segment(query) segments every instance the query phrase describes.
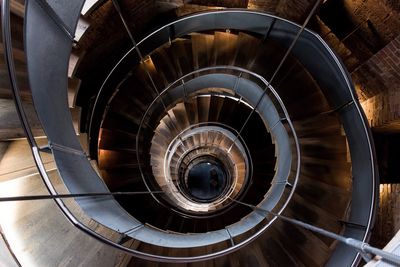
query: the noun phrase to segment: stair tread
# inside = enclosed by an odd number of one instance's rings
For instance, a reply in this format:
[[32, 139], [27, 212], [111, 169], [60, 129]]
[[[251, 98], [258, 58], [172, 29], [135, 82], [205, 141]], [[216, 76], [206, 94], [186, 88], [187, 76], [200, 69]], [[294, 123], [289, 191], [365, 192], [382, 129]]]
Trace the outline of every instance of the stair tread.
[[214, 35], [208, 34], [191, 34], [192, 45], [193, 63], [194, 69], [199, 69], [210, 66], [212, 55], [212, 49], [214, 41]]
[[224, 32], [216, 31], [214, 34], [214, 40], [212, 58], [212, 65], [233, 65], [234, 58], [233, 56], [236, 49], [237, 41], [238, 37], [236, 34], [232, 34], [228, 32]]

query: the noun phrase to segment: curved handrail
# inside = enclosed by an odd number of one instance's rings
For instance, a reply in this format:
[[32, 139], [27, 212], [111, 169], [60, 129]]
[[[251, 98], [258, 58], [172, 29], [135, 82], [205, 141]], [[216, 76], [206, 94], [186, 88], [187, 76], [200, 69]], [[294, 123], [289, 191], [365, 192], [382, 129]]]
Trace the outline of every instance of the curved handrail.
[[[272, 14], [251, 10], [240, 9], [231, 9], [227, 10], [219, 10], [211, 12], [201, 12], [189, 15], [178, 19], [174, 21], [164, 25], [149, 34], [141, 40], [133, 45], [133, 47], [127, 51], [115, 65], [111, 70], [105, 79], [98, 92], [96, 96], [91, 115], [89, 122], [89, 131], [88, 135], [91, 136], [92, 125], [94, 118], [94, 114], [96, 114], [96, 109], [106, 84], [121, 63], [132, 53], [137, 51], [139, 46], [157, 34], [170, 27], [175, 25], [175, 24], [184, 22], [188, 20], [194, 19], [212, 14], [236, 13], [251, 14], [263, 16], [284, 21], [300, 28], [301, 26], [293, 22], [279, 17]], [[311, 32], [308, 28], [303, 30]], [[177, 35], [174, 37], [178, 37]]]
[[[300, 158], [301, 158], [299, 141], [289, 115], [279, 95], [275, 90], [268, 82], [265, 78], [258, 74], [246, 69], [240, 67], [232, 66], [214, 66], [212, 67], [208, 67], [193, 71], [181, 77], [170, 84], [163, 90], [160, 93], [150, 104], [143, 115], [139, 126], [136, 138], [136, 153], [138, 164], [139, 169], [141, 174], [142, 180], [148, 190], [152, 196], [159, 204], [164, 205], [158, 198], [157, 196], [151, 193], [151, 189], [149, 184], [144, 174], [141, 162], [141, 156], [139, 150], [140, 140], [140, 136], [147, 116], [151, 110], [153, 106], [157, 103], [158, 99], [162, 97], [166, 94], [183, 80], [187, 79], [189, 77], [200, 74], [204, 72], [208, 73], [209, 71], [227, 70], [236, 71], [240, 73], [245, 73], [257, 79], [263, 83], [270, 91], [278, 102], [282, 110], [291, 130], [294, 140], [296, 153], [297, 157], [296, 168], [296, 172], [292, 188], [287, 200], [278, 213], [281, 214], [287, 206], [289, 202], [293, 195], [297, 185], [300, 174]], [[169, 208], [173, 211], [181, 214], [181, 212], [171, 208]], [[240, 79], [245, 79], [243, 78], [237, 78]]]
[[[166, 257], [144, 253], [134, 250], [128, 250], [133, 254], [140, 257], [147, 259], [155, 259], [163, 261], [185, 262], [190, 261], [195, 261], [209, 259], [213, 258], [217, 256], [224, 255], [241, 247], [247, 244], [253, 240], [263, 232], [266, 228], [265, 226], [263, 229], [258, 231], [257, 233], [246, 240], [234, 246], [218, 252], [200, 256], [192, 257]], [[64, 206], [61, 200], [57, 200], [59, 206], [63, 211], [66, 216], [79, 228], [84, 230], [85, 232], [90, 231], [74, 217], [72, 213], [70, 213], [68, 209]], [[113, 242], [102, 237], [96, 233], [92, 232], [91, 235], [97, 238], [101, 239], [106, 243], [113, 243]], [[44, 173], [40, 173], [46, 178], [46, 174], [44, 168], [38, 167], [39, 169], [43, 169]], [[35, 155], [35, 159], [41, 162], [40, 156]], [[55, 190], [53, 193], [51, 194], [56, 194]], [[118, 244], [113, 244], [118, 246], [119, 248]]]
[[[237, 247], [229, 247], [227, 250], [196, 257], [167, 257], [149, 254], [138, 251], [133, 251], [121, 245], [115, 243], [94, 232], [86, 226], [79, 222], [63, 203], [61, 200], [55, 199], [56, 203], [67, 218], [78, 228], [89, 235], [105, 243], [145, 259], [152, 260], [156, 259], [169, 262], [176, 262], [199, 261], [209, 259], [226, 254], [239, 248]], [[356, 104], [356, 108], [362, 122], [369, 146], [370, 155], [372, 160], [371, 164], [372, 164], [373, 177], [375, 177], [373, 147], [368, 132], [368, 127], [363, 119], [363, 115], [357, 102], [352, 92], [352, 88], [344, 71], [340, 63], [336, 62], [346, 80], [348, 88], [353, 100]], [[52, 185], [45, 169], [37, 146], [31, 145], [33, 155], [39, 172], [51, 195], [56, 195], [57, 193]], [[9, 0], [3, 0], [2, 11], [2, 17], [3, 25], [9, 25], [9, 17], [4, 16], [4, 12], [9, 14]], [[18, 105], [18, 100], [19, 90], [17, 84], [12, 83], [12, 89], [16, 96], [16, 103], [18, 112], [24, 113], [23, 107]], [[34, 136], [29, 137], [29, 131], [30, 127], [28, 122], [22, 120], [23, 127], [28, 137], [28, 141], [34, 145]], [[8, 64], [7, 64], [11, 81], [15, 76], [15, 72]], [[6, 62], [8, 62], [12, 57], [7, 49], [5, 49]], [[6, 43], [5, 47], [11, 44], [11, 39], [3, 38], [3, 42]], [[373, 212], [373, 208], [372, 206], [368, 222], [368, 226], [370, 225]], [[334, 56], [332, 51], [328, 49], [332, 55], [332, 57], [337, 61], [337, 58]], [[6, 34], [9, 33], [9, 29], [5, 28]], [[3, 22], [7, 22], [8, 19], [8, 24]]]
[[[172, 158], [176, 150], [181, 144], [179, 140], [187, 140], [188, 137], [198, 135], [205, 131], [209, 132], [209, 131], [222, 133], [227, 139], [233, 140], [237, 135], [232, 136], [233, 133], [228, 131], [224, 128], [220, 127], [216, 127], [216, 124], [210, 123], [207, 126], [203, 123], [197, 123], [190, 126], [180, 132], [178, 136], [174, 137], [167, 148], [167, 152], [164, 157], [164, 178], [171, 181], [170, 164]], [[232, 186], [217, 198], [211, 202], [206, 204], [212, 207], [216, 207], [220, 205], [229, 198], [233, 192], [237, 183], [238, 176], [235, 176]], [[247, 156], [250, 153], [244, 149], [244, 141], [237, 143], [237, 139], [236, 142], [238, 148], [242, 154], [243, 160], [245, 162], [247, 162], [246, 167], [251, 168], [252, 162], [249, 163]], [[179, 190], [175, 192], [174, 188], [180, 188], [180, 185], [176, 186], [172, 180], [173, 187], [168, 190], [172, 192], [180, 194], [187, 197], [183, 198], [191, 205], [196, 205], [201, 203], [192, 202], [191, 198]], [[180, 160], [181, 160], [193, 151], [203, 146], [208, 147], [213, 146], [211, 145], [204, 144], [192, 147], [187, 151], [186, 151], [180, 156]], [[242, 183], [248, 183], [249, 172], [247, 170], [242, 180], [247, 181]], [[229, 156], [228, 148], [219, 147], [219, 151], [224, 151], [228, 158]], [[219, 126], [225, 124], [219, 122]], [[179, 198], [175, 197], [175, 198], [179, 203]], [[235, 163], [232, 162], [232, 165], [235, 166]], [[183, 205], [187, 204], [186, 201]]]
[[[315, 33], [305, 28], [303, 35], [307, 35], [311, 38], [317, 39], [321, 49], [328, 51], [329, 55], [325, 55], [327, 58], [335, 60], [331, 67], [337, 68], [341, 74], [341, 79], [345, 78], [345, 85], [341, 84], [342, 89], [347, 91], [351, 96], [351, 100], [356, 109], [354, 116], [358, 117], [365, 134], [363, 137], [366, 141], [368, 146], [368, 151], [364, 152], [368, 155], [370, 166], [370, 173], [369, 178], [371, 186], [366, 189], [370, 192], [372, 197], [368, 199], [369, 210], [368, 214], [360, 216], [368, 216], [367, 218], [359, 219], [364, 222], [367, 230], [363, 232], [361, 237], [357, 232], [352, 234], [364, 240], [368, 238], [375, 212], [376, 200], [377, 196], [376, 192], [378, 183], [376, 181], [378, 178], [375, 164], [376, 164], [374, 155], [373, 146], [371, 138], [371, 134], [366, 124], [364, 116], [360, 108], [359, 104], [354, 96], [354, 89], [348, 79], [348, 75], [341, 64], [340, 61], [322, 38]], [[225, 14], [229, 15], [238, 13], [272, 18], [275, 21], [280, 21], [297, 28], [301, 26], [297, 24], [270, 14], [266, 14], [258, 11], [240, 10], [234, 10], [228, 9], [226, 10], [220, 10], [212, 12], [214, 14]], [[205, 12], [187, 16], [170, 23], [156, 30], [137, 43], [138, 46], [151, 39], [151, 37], [157, 33], [161, 33], [169, 27], [173, 27], [177, 23], [183, 23], [192, 18], [199, 20], [203, 18], [206, 19], [209, 12]], [[108, 80], [119, 65], [136, 47], [134, 47], [125, 54], [109, 74], [100, 89], [99, 93], [96, 97], [95, 103], [97, 103]], [[90, 122], [89, 123], [89, 131], [91, 131], [93, 119], [97, 105], [95, 104]], [[175, 38], [187, 32], [182, 31], [183, 26], [179, 24], [179, 33], [176, 34], [178, 31], [174, 31], [176, 35]], [[255, 27], [247, 30], [262, 34], [264, 32], [259, 28]], [[205, 30], [207, 23], [198, 25], [198, 30]], [[358, 204], [354, 204], [357, 202], [352, 202], [352, 206], [357, 205], [361, 202], [365, 202], [365, 199], [358, 201]], [[240, 23], [234, 25], [239, 27], [240, 29]], [[227, 26], [225, 28], [231, 28], [233, 27]], [[281, 36], [277, 36], [280, 38], [285, 38]]]
[[[235, 136], [239, 136], [239, 140], [244, 149], [246, 156], [250, 162], [249, 166], [249, 170], [248, 174], [250, 184], [252, 181], [253, 166], [250, 151], [242, 136], [240, 135], [238, 131], [229, 125], [219, 122], [201, 122], [199, 123], [193, 124], [184, 129], [181, 134], [190, 130], [194, 128], [206, 126], [218, 126], [222, 128], [227, 129], [233, 133], [235, 133]], [[173, 208], [168, 208], [172, 211], [176, 213], [185, 217], [194, 218], [209, 218], [217, 216], [222, 214], [228, 211], [234, 207], [230, 206], [222, 211], [219, 211], [216, 215], [215, 213], [209, 215], [205, 214], [200, 215], [184, 213], [180, 211]], [[249, 188], [245, 188], [247, 189], [241, 193], [241, 197], [239, 197], [239, 200], [245, 195]], [[183, 156], [191, 152], [190, 151], [186, 151], [182, 156]], [[158, 201], [158, 198], [156, 201], [163, 205], [163, 203]], [[177, 140], [177, 136], [173, 139]]]
[[[335, 54], [332, 50], [319, 35], [315, 34], [313, 35], [322, 43], [323, 43], [326, 49], [334, 60], [346, 82], [349, 92], [351, 96], [352, 102], [355, 106], [365, 133], [368, 145], [369, 154], [371, 158], [371, 162], [372, 184], [372, 191], [371, 189], [372, 197], [372, 202], [370, 208], [369, 216], [366, 227], [366, 230], [362, 239], [363, 242], [367, 240], [369, 236], [369, 232], [371, 228], [375, 217], [376, 211], [376, 207], [378, 202], [376, 201], [379, 196], [377, 193], [379, 185], [379, 181], [376, 180], [380, 178], [376, 174], [377, 170], [376, 163], [373, 141], [371, 137], [372, 135], [370, 128], [367, 125], [366, 119], [358, 100], [355, 96], [354, 88], [348, 77], [350, 77], [348, 73], [344, 68]], [[352, 265], [356, 265], [359, 260], [360, 256], [354, 258]], [[343, 246], [347, 244], [342, 243]]]
[[[356, 109], [353, 115], [359, 119], [364, 133], [362, 137], [367, 143], [368, 148], [366, 152], [370, 167], [368, 176], [371, 186], [363, 186], [364, 190], [368, 190], [372, 197], [368, 198], [369, 212], [354, 216], [360, 216], [363, 225], [365, 221], [366, 230], [361, 235], [354, 232], [349, 234], [365, 241], [368, 238], [375, 212], [376, 201], [377, 181], [378, 177], [375, 165], [376, 164], [370, 132], [366, 124], [365, 118], [357, 101], [354, 95], [354, 88], [349, 81], [348, 75], [337, 57], [322, 38], [315, 33], [305, 28], [303, 34], [300, 39], [305, 42], [312, 38], [317, 40], [312, 46], [321, 50], [326, 60], [333, 60], [331, 67], [339, 70], [340, 76], [334, 78], [335, 81], [340, 83], [340, 88], [350, 94], [350, 99]], [[183, 34], [187, 34], [184, 29], [185, 25], [179, 25], [179, 31], [175, 25], [193, 19], [197, 22], [204, 18], [207, 21], [207, 14], [216, 15], [227, 15], [229, 19], [224, 22], [219, 21], [220, 24], [226, 24], [233, 23], [229, 15], [239, 14], [271, 18], [275, 21], [283, 22], [297, 29], [302, 27], [300, 25], [273, 15], [264, 13], [258, 11], [242, 10], [235, 10], [228, 9], [216, 11], [200, 13], [181, 18], [162, 27], [149, 34], [134, 47], [127, 52], [114, 67], [106, 78], [97, 95], [91, 118], [89, 122], [89, 131], [93, 130], [93, 117], [96, 112], [97, 104], [108, 80], [121, 62], [138, 46], [150, 40], [159, 41], [156, 39], [150, 39], [156, 34], [161, 33], [169, 27], [174, 27], [176, 35], [173, 37], [178, 37]], [[272, 35], [266, 28], [261, 28], [253, 26], [253, 28], [247, 28], [248, 31], [263, 34], [266, 32]], [[360, 200], [356, 197], [352, 204], [354, 206], [364, 202], [365, 204], [365, 199]], [[207, 23], [197, 25], [197, 31], [205, 30]], [[282, 40], [289, 37], [284, 35], [291, 31], [273, 37]], [[241, 23], [234, 23], [233, 28], [241, 29]], [[247, 16], [244, 23], [249, 23]], [[355, 257], [354, 262], [358, 261], [359, 257]], [[345, 84], [341, 83], [344, 77]], [[337, 101], [344, 100], [339, 97]], [[214, 24], [214, 17], [212, 17], [212, 21]], [[293, 50], [299, 49], [295, 46]], [[232, 28], [230, 25], [225, 28]], [[364, 166], [365, 170], [369, 166]], [[346, 92], [341, 92], [342, 94], [346, 94]], [[328, 50], [328, 54], [324, 53]], [[340, 107], [341, 103], [337, 106]]]

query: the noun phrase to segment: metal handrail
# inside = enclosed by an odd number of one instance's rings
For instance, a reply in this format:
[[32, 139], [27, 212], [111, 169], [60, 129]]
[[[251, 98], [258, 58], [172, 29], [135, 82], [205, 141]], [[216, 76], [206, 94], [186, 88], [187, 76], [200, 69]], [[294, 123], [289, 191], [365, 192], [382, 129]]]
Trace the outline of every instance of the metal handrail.
[[[185, 129], [183, 130], [185, 131], [191, 129], [189, 128], [197, 127], [213, 125], [215, 125], [219, 126], [223, 128], [226, 128], [233, 132], [237, 134], [237, 133], [236, 129], [235, 129], [230, 126], [223, 123], [217, 122], [200, 122], [202, 123], [197, 123], [192, 125]], [[201, 219], [214, 217], [216, 215], [208, 215], [203, 214], [200, 216], [193, 214], [189, 214], [186, 212], [184, 213], [180, 211], [173, 208], [169, 208], [170, 210], [171, 211], [176, 213], [184, 217], [195, 218]], [[249, 150], [245, 142], [241, 142], [247, 152]], [[249, 164], [251, 165], [250, 174], [254, 173], [253, 172], [253, 164]], [[250, 160], [250, 162], [252, 162], [250, 153], [248, 153], [247, 156]], [[229, 210], [234, 207], [232, 206], [223, 211], [224, 212]], [[186, 151], [183, 155], [187, 154], [187, 153], [191, 151]], [[241, 135], [239, 140], [243, 140]], [[251, 176], [253, 175], [250, 175], [250, 183], [252, 178]], [[244, 195], [248, 188], [242, 194]], [[165, 205], [161, 202], [160, 203], [161, 205]], [[222, 213], [218, 213], [219, 216]]]
[[[345, 79], [347, 87], [349, 88], [349, 92], [351, 96], [352, 102], [356, 108], [360, 118], [365, 118], [361, 120], [364, 132], [370, 133], [370, 129], [366, 122], [365, 116], [362, 111], [362, 109], [358, 101], [358, 97], [355, 96], [355, 92], [350, 88], [352, 88], [351, 84], [352, 84], [348, 78], [348, 72], [343, 67], [340, 63], [338, 59], [333, 51], [323, 40], [319, 35], [315, 34], [319, 41], [325, 44], [325, 47], [334, 59], [342, 74]], [[372, 182], [374, 190], [372, 190], [372, 199], [377, 199], [378, 195], [376, 195], [376, 190], [380, 183], [376, 183], [374, 159], [374, 151], [373, 140], [371, 140], [369, 135], [367, 134], [368, 147], [371, 157], [371, 162], [372, 178], [373, 176]], [[373, 203], [370, 208], [369, 217], [368, 222], [365, 229], [370, 229], [373, 223], [373, 219], [376, 213], [376, 209], [374, 208], [377, 204], [373, 205]], [[369, 235], [367, 232], [364, 235], [363, 241], [365, 241]], [[357, 259], [354, 259], [353, 264], [355, 263]], [[346, 106], [349, 103], [345, 103]]]
[[[224, 255], [234, 251], [240, 248], [254, 240], [266, 230], [269, 224], [263, 227], [250, 237], [244, 241], [222, 250], [204, 255], [188, 257], [174, 257], [155, 255], [131, 249], [114, 242], [95, 232], [87, 226], [80, 222], [74, 214], [70, 211], [61, 198], [52, 198], [66, 217], [73, 225], [87, 234], [106, 244], [113, 246], [138, 257], [149, 260], [156, 260], [166, 262], [189, 262], [202, 261]], [[32, 153], [39, 173], [51, 196], [57, 196], [58, 194], [50, 180], [42, 161], [39, 148], [34, 145], [35, 141], [34, 137], [29, 135], [30, 129], [30, 123], [26, 120], [22, 120], [22, 123], [24, 130], [31, 145]], [[9, 25], [9, 0], [4, 0], [2, 4], [2, 16], [3, 34], [8, 38], [4, 38], [5, 47], [12, 47], [10, 29], [5, 27], [5, 26]], [[16, 106], [17, 110], [24, 116], [25, 112], [20, 98], [19, 89], [16, 82], [12, 84], [12, 89], [14, 93]], [[12, 65], [8, 65], [9, 71], [10, 79], [16, 81], [15, 69], [12, 69]], [[12, 61], [12, 55], [5, 48], [5, 56], [8, 62], [10, 58]]]
[[[27, 136], [36, 165], [49, 193], [53, 196], [57, 196], [57, 193], [48, 176], [42, 161], [39, 148], [37, 147], [35, 139], [32, 134], [30, 125], [26, 117], [19, 93], [19, 89], [16, 81], [15, 68], [13, 67], [12, 46], [10, 29], [9, 6], [9, 0], [2, 0], [2, 22], [4, 53], [8, 70], [18, 115], [21, 120], [22, 126]], [[201, 256], [193, 257], [166, 257], [149, 254], [127, 248], [101, 236], [83, 224], [73, 215], [59, 198], [55, 198], [55, 202], [67, 218], [73, 225], [89, 235], [104, 243], [120, 249], [124, 251], [140, 257], [144, 259], [153, 260], [155, 259], [168, 262], [176, 262], [199, 261], [209, 259], [226, 254], [239, 248], [232, 246], [225, 251], [221, 251]], [[383, 251], [369, 246], [368, 244], [361, 242], [360, 246], [356, 248], [363, 252], [373, 253], [391, 261], [400, 264], [399, 258], [389, 253], [382, 253]], [[308, 228], [305, 223], [297, 225], [313, 231], [322, 232], [313, 226]], [[352, 239], [347, 239], [346, 244], [355, 247]], [[355, 105], [361, 117], [362, 115], [359, 105]], [[368, 137], [369, 148], [372, 153], [372, 144]], [[368, 132], [368, 128], [363, 120], [364, 131]], [[349, 88], [351, 88], [346, 75], [344, 75]], [[331, 237], [340, 240], [342, 236]], [[350, 90], [353, 99], [355, 99], [353, 92]], [[295, 224], [295, 220], [291, 219], [290, 222]], [[373, 215], [373, 209], [369, 214]], [[341, 71], [345, 72], [341, 66]], [[331, 54], [333, 52], [328, 48]], [[373, 163], [371, 168], [374, 168]], [[285, 217], [280, 216], [281, 219]]]
[[[141, 156], [139, 151], [140, 139], [141, 132], [143, 128], [145, 120], [150, 111], [155, 103], [171, 89], [180, 84], [181, 82], [189, 77], [201, 74], [202, 72], [208, 73], [211, 71], [217, 71], [221, 70], [224, 71], [228, 70], [232, 71], [236, 71], [240, 73], [245, 73], [257, 79], [263, 83], [271, 92], [275, 98], [278, 102], [284, 114], [292, 133], [294, 140], [296, 153], [297, 157], [296, 168], [296, 174], [292, 185], [291, 190], [286, 202], [278, 213], [282, 213], [287, 206], [289, 202], [293, 195], [297, 185], [300, 174], [300, 148], [299, 141], [289, 115], [279, 95], [263, 76], [246, 69], [240, 67], [227, 65], [229, 66], [218, 66], [208, 67], [196, 70], [184, 75], [173, 82], [166, 87], [150, 104], [143, 115], [141, 121], [139, 125], [137, 134], [136, 139], [136, 153], [138, 164], [139, 169], [142, 177], [142, 180], [145, 185], [148, 191], [152, 191], [150, 186], [144, 174], [142, 167], [141, 160]], [[159, 204], [164, 205], [156, 196], [151, 194], [151, 195]], [[181, 212], [170, 207], [170, 210], [181, 214]], [[243, 78], [237, 78], [240, 79], [245, 79]]]
[[[347, 72], [340, 63], [332, 50], [321, 37], [317, 34], [305, 28], [305, 32], [306, 32], [319, 40], [319, 41], [329, 53], [334, 60], [336, 65], [340, 71], [345, 80], [347, 89], [356, 108], [356, 112], [361, 119], [361, 124], [366, 135], [365, 137], [368, 144], [368, 149], [371, 160], [370, 164], [371, 172], [372, 188], [371, 192], [372, 196], [372, 201], [366, 224], [366, 229], [370, 229], [376, 212], [374, 208], [375, 206], [374, 201], [377, 197], [376, 192], [377, 189], [375, 163], [373, 148], [370, 131], [364, 119], [364, 117], [357, 99], [354, 95], [351, 84], [347, 76]], [[252, 10], [247, 10], [228, 9], [224, 10], [220, 10], [212, 12], [217, 14], [232, 13], [236, 13], [251, 14], [263, 16], [267, 16], [273, 19], [272, 24], [269, 28], [266, 36], [268, 36], [271, 31], [272, 25], [276, 24], [277, 19], [298, 27], [302, 27], [301, 26], [286, 19], [281, 18], [274, 15]], [[200, 17], [207, 16], [208, 12], [202, 12], [178, 19], [159, 28], [148, 35], [135, 45], [139, 46], [140, 45], [153, 36], [167, 28], [172, 27], [174, 24], [186, 21], [190, 19], [195, 19]], [[104, 90], [104, 86], [107, 80], [109, 80], [113, 73], [117, 68], [127, 57], [132, 51], [136, 49], [136, 46], [125, 53], [110, 72], [106, 78], [96, 97], [92, 112], [92, 116], [98, 107], [98, 103]], [[366, 240], [369, 235], [368, 231], [364, 231], [362, 240]], [[92, 129], [93, 125], [93, 115], [89, 122], [89, 129]], [[353, 264], [357, 261], [357, 257], [355, 257]]]
[[[218, 256], [223, 255], [235, 250], [253, 240], [255, 235], [246, 242], [241, 242], [241, 243], [222, 251], [205, 255], [194, 257], [168, 257], [158, 256], [129, 249], [113, 242], [94, 232], [89, 228], [78, 220], [69, 210], [62, 201], [61, 198], [54, 197], [56, 203], [62, 211], [65, 216], [78, 228], [95, 238], [101, 241], [145, 259], [153, 260], [155, 259], [170, 262], [176, 262], [199, 261], [213, 258]], [[52, 196], [56, 196], [58, 195], [48, 176], [40, 155], [40, 151], [36, 146], [32, 145], [32, 151], [38, 170], [49, 192]], [[28, 120], [22, 122], [25, 131], [26, 131], [29, 141], [34, 142], [35, 140], [33, 136], [29, 136], [30, 126]], [[19, 95], [19, 89], [15, 82], [12, 86], [13, 91], [15, 94], [16, 103], [18, 103]], [[3, 1], [3, 12], [9, 14], [9, 8], [7, 8], [8, 0]], [[25, 114], [22, 105], [17, 105], [17, 109], [21, 114]], [[15, 77], [15, 71], [9, 68], [10, 77]], [[8, 42], [6, 39], [6, 44], [11, 44], [11, 38]], [[4, 32], [10, 34], [10, 31], [6, 29]], [[3, 17], [3, 21], [7, 21], [7, 17]], [[6, 56], [10, 56], [10, 54], [6, 52]], [[262, 230], [257, 233], [261, 234]], [[7, 25], [7, 23], [3, 23], [3, 25]]]
[[[219, 130], [213, 130], [217, 131], [229, 133], [237, 133], [237, 131], [232, 127], [223, 123], [204, 122], [200, 123], [193, 124], [182, 130], [179, 134], [179, 136], [174, 137], [167, 148], [167, 152], [164, 158], [164, 168], [164, 172], [166, 176], [168, 172], [165, 169], [168, 168], [170, 162], [173, 156], [170, 154], [174, 154], [179, 144], [177, 140], [185, 140], [188, 138], [187, 133], [193, 129], [206, 128], [202, 131], [208, 131], [209, 127], [218, 126]], [[246, 173], [244, 179], [246, 183], [251, 184], [251, 181], [248, 181], [250, 176], [252, 179], [252, 172], [253, 166], [249, 150], [246, 145], [247, 144], [241, 138], [239, 143], [243, 150], [242, 152], [246, 157], [245, 161], [250, 162], [245, 166], [249, 169]], [[217, 206], [227, 199], [228, 193], [232, 193], [236, 187], [232, 187], [220, 196], [224, 195], [223, 199], [218, 198], [218, 202], [207, 203], [213, 206]], [[200, 145], [189, 148], [191, 149], [186, 151], [180, 156], [179, 162], [189, 154], [193, 151], [203, 146]], [[191, 202], [191, 198], [189, 197], [181, 190], [177, 190], [178, 192], [173, 191], [175, 190], [170, 190], [170, 191], [181, 194], [187, 199]], [[180, 184], [176, 185], [172, 179], [173, 185], [180, 189]], [[244, 196], [245, 191], [241, 190], [240, 195]], [[188, 135], [192, 136], [199, 133], [195, 132]], [[227, 153], [227, 149], [224, 150], [220, 148], [218, 149]], [[169, 176], [164, 178], [171, 179]], [[226, 129], [232, 130], [230, 132]], [[235, 134], [233, 138], [237, 137]], [[192, 212], [189, 209], [188, 212]], [[204, 145], [208, 147], [210, 146]], [[226, 210], [223, 211], [226, 212]]]
[[[365, 138], [368, 145], [368, 154], [371, 160], [369, 165], [371, 169], [371, 202], [366, 220], [366, 229], [370, 229], [375, 215], [375, 204], [377, 186], [376, 179], [375, 161], [374, 157], [372, 141], [370, 132], [366, 124], [363, 113], [361, 112], [361, 108], [355, 96], [350, 82], [348, 79], [346, 70], [342, 66], [333, 52], [322, 38], [315, 33], [305, 28], [304, 32], [311, 35], [319, 40], [322, 45], [329, 53], [334, 60], [337, 67], [340, 71], [346, 82], [346, 88], [350, 94], [355, 107], [357, 116], [361, 119], [362, 128], [365, 133]], [[269, 17], [273, 19], [272, 24], [268, 29], [266, 37], [271, 31], [271, 27], [276, 24], [276, 21], [282, 21], [299, 28], [301, 28], [301, 26], [285, 19], [280, 18], [271, 14], [267, 14], [262, 12], [251, 10], [225, 9], [227, 10], [220, 10], [212, 12], [215, 14], [233, 14], [237, 13], [246, 14], [251, 14]], [[209, 12], [203, 12], [201, 13], [193, 14], [189, 16], [181, 18], [165, 25], [152, 32], [135, 45], [139, 46], [156, 34], [161, 32], [177, 23], [181, 23], [191, 19], [195, 19], [208, 16]], [[121, 58], [108, 75], [105, 81], [109, 80], [113, 73], [117, 68], [136, 47], [133, 47]], [[104, 92], [104, 88], [105, 82], [98, 92], [94, 105], [92, 116], [98, 107], [98, 102]], [[368, 230], [362, 234], [362, 239], [366, 240], [370, 234]], [[89, 122], [89, 129], [93, 129], [93, 115]], [[358, 260], [355, 256], [354, 263]]]

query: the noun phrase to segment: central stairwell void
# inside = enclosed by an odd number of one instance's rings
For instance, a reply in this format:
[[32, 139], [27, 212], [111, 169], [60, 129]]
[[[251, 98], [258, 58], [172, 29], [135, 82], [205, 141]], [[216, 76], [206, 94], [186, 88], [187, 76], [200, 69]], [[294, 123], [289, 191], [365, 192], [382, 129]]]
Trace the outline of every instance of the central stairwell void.
[[[337, 57], [319, 36], [299, 25], [272, 15], [254, 11], [230, 9], [193, 14], [166, 24], [136, 43], [128, 29], [132, 46], [105, 77], [101, 87], [93, 90], [84, 87], [92, 83], [84, 81], [76, 97], [82, 108], [81, 131], [88, 134], [89, 151], [84, 151], [76, 137], [67, 103], [67, 71], [72, 42], [68, 32], [75, 27], [83, 1], [76, 0], [65, 2], [27, 1], [25, 24], [25, 43], [30, 85], [35, 106], [44, 129], [61, 178], [71, 194], [85, 194], [74, 199], [84, 215], [104, 226], [111, 234], [101, 234], [82, 223], [63, 201], [57, 198], [56, 202], [69, 220], [84, 232], [103, 242], [140, 258], [157, 262], [207, 264], [212, 260], [215, 266], [227, 266], [236, 262], [257, 266], [356, 266], [361, 257], [356, 250], [332, 239], [281, 220], [279, 216], [290, 217], [347, 237], [367, 241], [373, 223], [377, 180], [373, 148], [369, 130], [348, 74]], [[44, 180], [52, 195], [57, 194], [42, 168]], [[33, 150], [40, 168], [40, 154], [33, 144]], [[130, 262], [132, 266], [146, 264], [138, 260]], [[96, 171], [92, 166], [90, 160], [96, 160]]]

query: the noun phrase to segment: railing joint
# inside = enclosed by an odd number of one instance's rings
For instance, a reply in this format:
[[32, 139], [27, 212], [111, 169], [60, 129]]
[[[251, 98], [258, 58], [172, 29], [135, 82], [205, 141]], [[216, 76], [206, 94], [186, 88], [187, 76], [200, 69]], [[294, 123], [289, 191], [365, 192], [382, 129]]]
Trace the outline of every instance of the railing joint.
[[126, 231], [122, 232], [121, 231], [121, 236], [117, 242], [118, 244], [122, 245], [122, 244], [127, 242], [133, 238], [128, 235], [131, 234], [137, 231], [145, 226], [144, 224], [140, 224], [140, 225], [134, 227]]
[[276, 124], [275, 122], [274, 125], [268, 130], [270, 131], [274, 130], [274, 129], [279, 123], [280, 121], [281, 123], [281, 119], [280, 118], [277, 122], [276, 120]]
[[362, 252], [360, 252], [360, 254], [365, 262], [367, 263], [372, 260], [373, 257], [372, 256], [370, 253]]
[[270, 35], [275, 24], [277, 19], [275, 18], [274, 18], [271, 23], [270, 26], [269, 26], [267, 31], [263, 38], [263, 42], [265, 42], [268, 38]]
[[285, 184], [286, 187], [291, 189], [292, 187], [293, 189], [293, 184], [287, 181]]
[[239, 75], [238, 75], [234, 85], [233, 91], [236, 93], [237, 93], [237, 88], [239, 84], [239, 82], [243, 74], [243, 72], [240, 72]]
[[187, 92], [186, 86], [184, 81], [185, 80], [181, 79], [181, 83], [183, 88], [184, 98], [184, 102], [187, 102], [188, 97]]
[[368, 229], [367, 228], [367, 226], [352, 222], [343, 220], [338, 220], [338, 222], [346, 226], [347, 227], [359, 229], [364, 230]]
[[49, 4], [44, 0], [36, 0], [36, 1], [38, 4], [43, 10], [51, 19], [56, 25], [59, 29], [63, 31], [69, 39], [73, 42], [75, 38], [75, 34], [74, 33], [64, 22]]
[[175, 29], [174, 25], [170, 25], [168, 28], [169, 34], [169, 43], [171, 46], [172, 42], [171, 40], [174, 39], [176, 34], [175, 33]]
[[73, 148], [58, 144], [51, 142], [49, 142], [49, 147], [53, 150], [55, 150], [68, 153], [82, 156], [87, 157], [86, 153], [84, 151]]
[[336, 113], [340, 113], [342, 111], [346, 108], [350, 106], [355, 103], [354, 100], [351, 100], [339, 106], [334, 109], [324, 112], [323, 112], [318, 115], [331, 115]]
[[229, 236], [231, 245], [232, 247], [235, 246], [235, 243], [231, 234], [228, 228], [225, 227], [225, 229], [227, 232]]
[[46, 144], [48, 145], [39, 146], [38, 149], [40, 152], [51, 154], [52, 153], [51, 149], [50, 144]]
[[125, 234], [121, 234], [121, 236], [118, 240], [117, 242], [120, 246], [121, 245], [127, 242], [132, 239], [131, 237]]

